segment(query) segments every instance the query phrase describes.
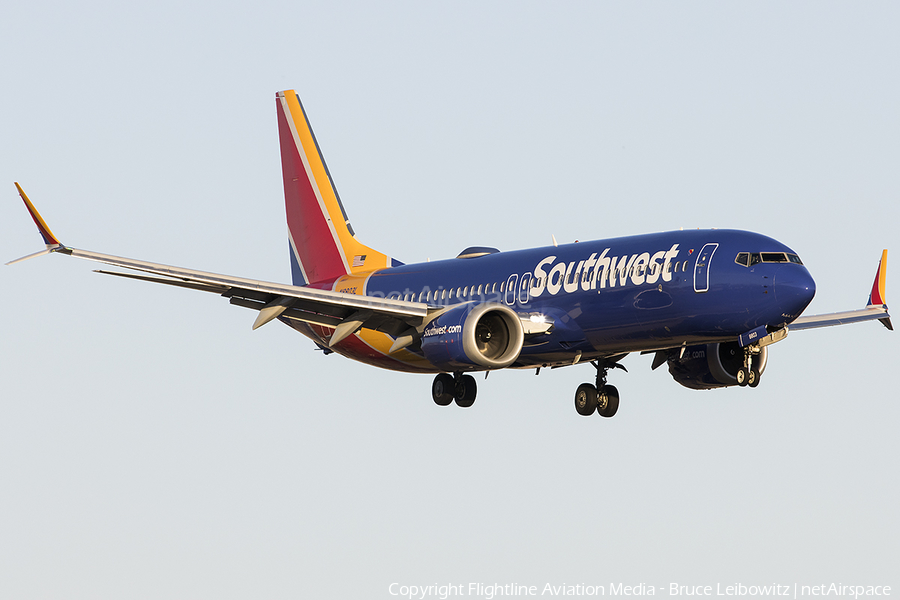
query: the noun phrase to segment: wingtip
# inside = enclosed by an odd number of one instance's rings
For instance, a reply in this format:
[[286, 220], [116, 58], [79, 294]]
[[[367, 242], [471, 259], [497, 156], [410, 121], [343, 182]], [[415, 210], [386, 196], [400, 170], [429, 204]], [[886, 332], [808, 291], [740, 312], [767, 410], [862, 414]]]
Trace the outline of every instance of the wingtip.
[[45, 244], [48, 248], [57, 247], [63, 246], [58, 239], [52, 232], [24, 191], [18, 182], [14, 182], [18, 192], [44, 240]]
[[880, 261], [868, 302], [869, 306], [886, 305], [886, 280], [887, 258], [888, 250], [884, 248]]

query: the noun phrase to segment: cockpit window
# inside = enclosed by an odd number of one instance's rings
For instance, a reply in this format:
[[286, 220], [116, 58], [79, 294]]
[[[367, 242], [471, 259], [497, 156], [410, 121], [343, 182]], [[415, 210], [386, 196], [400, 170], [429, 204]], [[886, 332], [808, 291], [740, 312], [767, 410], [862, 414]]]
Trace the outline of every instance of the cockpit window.
[[740, 252], [736, 257], [735, 262], [743, 266], [752, 266], [761, 262], [766, 263], [789, 263], [804, 265], [798, 255], [790, 253], [780, 252], [770, 252], [754, 253]]

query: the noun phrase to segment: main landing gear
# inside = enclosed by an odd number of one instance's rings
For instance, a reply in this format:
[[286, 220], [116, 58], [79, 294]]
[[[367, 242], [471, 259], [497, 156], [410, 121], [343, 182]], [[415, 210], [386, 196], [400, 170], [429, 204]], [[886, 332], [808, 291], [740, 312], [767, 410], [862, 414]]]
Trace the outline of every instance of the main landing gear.
[[744, 353], [744, 365], [735, 375], [738, 385], [742, 387], [747, 386], [755, 388], [759, 385], [761, 375], [758, 369], [752, 365], [754, 356], [759, 357], [759, 347], [746, 347]]
[[581, 416], [590, 416], [596, 411], [599, 415], [609, 418], [616, 414], [619, 404], [619, 396], [617, 388], [606, 383], [609, 368], [619, 368], [627, 371], [624, 366], [617, 363], [599, 360], [591, 363], [597, 368], [596, 385], [588, 383], [581, 384], [576, 390], [575, 399], [575, 409]]
[[475, 401], [477, 390], [476, 380], [471, 376], [457, 372], [452, 375], [445, 373], [438, 374], [433, 381], [432, 390], [433, 401], [440, 406], [446, 406], [455, 400], [457, 405], [464, 408], [471, 407]]

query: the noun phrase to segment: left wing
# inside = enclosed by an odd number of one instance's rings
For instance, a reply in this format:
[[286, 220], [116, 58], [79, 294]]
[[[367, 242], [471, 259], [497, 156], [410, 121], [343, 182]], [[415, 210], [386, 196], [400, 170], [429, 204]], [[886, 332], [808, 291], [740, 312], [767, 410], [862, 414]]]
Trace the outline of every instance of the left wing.
[[888, 330], [893, 330], [886, 302], [885, 289], [887, 261], [887, 249], [884, 249], [872, 289], [865, 308], [859, 310], [809, 316], [802, 316], [793, 321], [788, 327], [792, 331], [847, 324], [878, 319]]
[[396, 338], [408, 334], [425, 323], [429, 314], [440, 309], [423, 303], [379, 298], [255, 280], [224, 275], [98, 253], [65, 246], [54, 235], [17, 182], [16, 187], [45, 242], [46, 249], [5, 264], [9, 265], [49, 253], [58, 253], [150, 274], [144, 275], [101, 270], [96, 272], [215, 293], [229, 298], [231, 304], [259, 310], [259, 315], [253, 325], [255, 329], [279, 317], [335, 328], [328, 345], [333, 345], [364, 327], [386, 333]]

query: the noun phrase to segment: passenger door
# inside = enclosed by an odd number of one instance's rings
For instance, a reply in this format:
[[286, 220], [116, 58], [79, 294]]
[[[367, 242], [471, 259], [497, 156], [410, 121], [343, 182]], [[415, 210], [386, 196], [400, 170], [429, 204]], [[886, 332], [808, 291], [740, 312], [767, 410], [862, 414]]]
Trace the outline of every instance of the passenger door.
[[709, 265], [715, 252], [718, 247], [718, 243], [711, 243], [703, 246], [696, 261], [694, 269], [694, 290], [698, 293], [703, 293], [709, 291]]

